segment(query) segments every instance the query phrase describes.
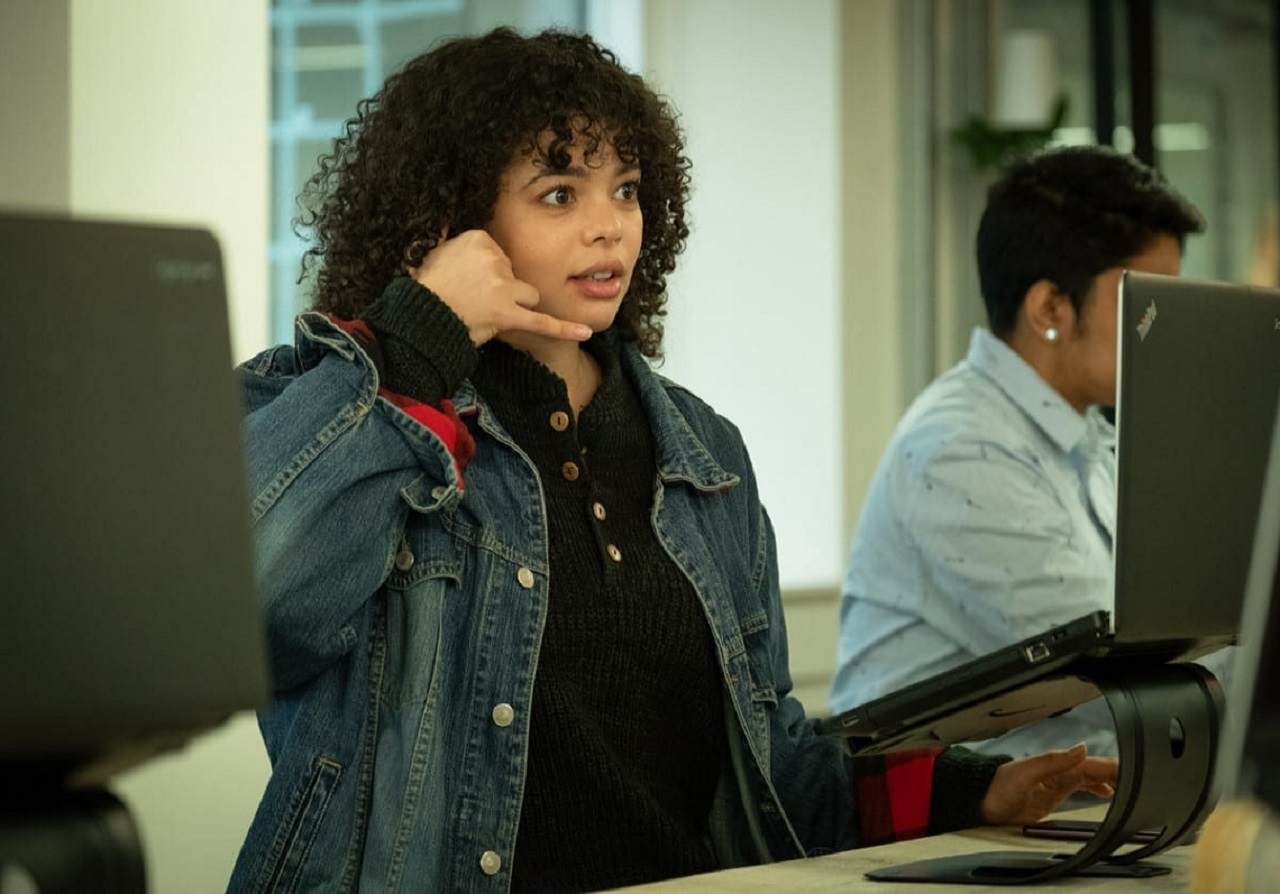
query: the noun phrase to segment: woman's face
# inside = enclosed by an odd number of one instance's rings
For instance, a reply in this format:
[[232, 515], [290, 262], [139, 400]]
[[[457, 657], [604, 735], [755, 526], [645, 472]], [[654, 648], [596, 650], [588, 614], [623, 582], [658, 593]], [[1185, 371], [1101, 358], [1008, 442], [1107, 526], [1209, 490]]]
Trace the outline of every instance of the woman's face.
[[1081, 313], [1062, 335], [1063, 369], [1070, 371], [1062, 389], [1064, 397], [1078, 409], [1093, 404], [1108, 406], [1114, 405], [1116, 398], [1117, 307], [1119, 282], [1124, 269], [1175, 276], [1180, 273], [1181, 253], [1177, 238], [1167, 234], [1160, 234], [1151, 241], [1144, 250], [1120, 266], [1106, 270], [1096, 277], [1082, 307]]
[[[563, 320], [585, 324], [598, 333], [610, 327], [631, 282], [643, 237], [643, 217], [638, 200], [640, 166], [620, 161], [611, 144], [602, 141], [589, 158], [584, 158], [583, 139], [573, 143], [568, 167], [553, 168], [537, 154], [517, 158], [505, 170], [492, 217], [485, 229], [509, 256], [515, 277], [536, 287], [541, 299], [536, 309]], [[544, 147], [551, 137], [543, 135]]]

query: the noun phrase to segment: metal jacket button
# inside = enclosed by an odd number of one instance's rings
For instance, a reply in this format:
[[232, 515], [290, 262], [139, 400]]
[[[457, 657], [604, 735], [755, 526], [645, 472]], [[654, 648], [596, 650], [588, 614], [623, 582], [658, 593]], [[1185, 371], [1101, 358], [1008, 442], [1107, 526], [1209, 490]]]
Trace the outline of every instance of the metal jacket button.
[[488, 850], [483, 853], [480, 859], [479, 864], [482, 871], [486, 874], [491, 876], [500, 871], [502, 862], [500, 855], [496, 851]]

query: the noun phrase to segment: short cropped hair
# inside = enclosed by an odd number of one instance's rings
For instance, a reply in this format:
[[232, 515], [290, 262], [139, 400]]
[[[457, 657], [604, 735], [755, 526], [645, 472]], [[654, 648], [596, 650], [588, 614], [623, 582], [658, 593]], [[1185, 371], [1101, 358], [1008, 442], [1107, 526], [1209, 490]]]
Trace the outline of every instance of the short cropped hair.
[[977, 262], [981, 289], [992, 333], [1005, 338], [1014, 330], [1018, 312], [1030, 287], [1039, 280], [1048, 280], [1068, 295], [1078, 316], [1095, 278], [1107, 269], [1119, 266], [1145, 250], [1161, 233], [1175, 237], [1181, 249], [1188, 234], [1202, 232], [1206, 224], [1200, 212], [1168, 183], [1160, 172], [1108, 147], [1078, 146], [1051, 150], [1014, 163], [989, 190], [977, 237]]
[[[638, 77], [622, 68], [614, 55], [587, 36], [551, 30], [527, 37], [501, 27], [481, 36], [449, 39], [407, 63], [373, 96], [364, 100], [303, 190], [298, 228], [310, 231], [313, 243], [303, 260], [303, 276], [314, 274], [313, 308], [350, 318], [358, 315], [381, 295], [388, 283], [422, 261], [444, 234], [485, 227], [492, 217], [505, 168], [520, 156], [535, 155], [555, 168], [569, 165], [569, 145], [579, 139], [588, 157], [608, 140], [622, 162], [639, 164], [643, 175], [638, 197], [645, 225], [638, 261], [614, 327], [648, 356], [660, 355], [667, 279], [687, 239], [688, 162], [675, 112]], [[548, 144], [538, 138], [549, 130], [554, 136]]]

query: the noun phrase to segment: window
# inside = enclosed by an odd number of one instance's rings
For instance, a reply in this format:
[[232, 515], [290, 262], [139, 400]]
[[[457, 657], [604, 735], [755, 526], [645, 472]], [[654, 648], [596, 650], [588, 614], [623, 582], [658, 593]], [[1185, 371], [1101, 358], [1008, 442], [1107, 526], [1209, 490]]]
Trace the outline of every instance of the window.
[[[1187, 240], [1183, 276], [1274, 286], [1280, 282], [1280, 230], [1276, 197], [1276, 135], [1272, 5], [1262, 0], [1161, 0], [1152, 4], [1155, 96], [1153, 139], [1156, 166], [1207, 216], [1208, 230]], [[916, 169], [921, 177], [935, 176], [932, 193], [922, 192], [915, 206], [931, 225], [932, 255], [920, 259], [934, 274], [933, 286], [916, 290], [925, 297], [907, 311], [933, 324], [931, 366], [919, 369], [913, 384], [919, 387], [965, 354], [971, 327], [985, 323], [972, 247], [991, 172], [976, 172], [970, 158], [947, 139], [949, 130], [971, 115], [995, 112], [1001, 81], [992, 57], [1007, 50], [999, 35], [1036, 34], [1047, 43], [1060, 90], [1070, 99], [1066, 117], [1052, 143], [1095, 143], [1090, 18], [1093, 5], [1085, 0], [934, 0], [915, 0], [911, 5], [922, 10], [908, 38], [932, 42], [937, 51], [932, 71], [916, 80], [935, 89], [913, 135], [916, 140], [933, 140], [935, 164]], [[1134, 150], [1124, 3], [1104, 3], [1099, 6], [1112, 18], [1115, 127], [1110, 140], [1121, 152]]]
[[443, 37], [480, 33], [503, 24], [526, 32], [552, 26], [585, 30], [593, 4], [578, 0], [273, 0], [271, 14], [272, 45], [271, 196], [271, 338], [290, 342], [293, 318], [309, 301], [297, 279], [306, 243], [293, 232], [297, 196], [361, 99], [375, 93], [387, 75]]

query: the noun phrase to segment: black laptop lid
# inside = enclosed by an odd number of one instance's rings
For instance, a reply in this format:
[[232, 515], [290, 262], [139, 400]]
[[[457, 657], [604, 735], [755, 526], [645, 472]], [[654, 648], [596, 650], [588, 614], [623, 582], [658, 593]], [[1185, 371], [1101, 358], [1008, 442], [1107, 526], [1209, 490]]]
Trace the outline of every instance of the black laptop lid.
[[1280, 291], [1129, 272], [1122, 278], [1119, 313], [1118, 428], [1118, 481], [1115, 559], [1115, 639], [1121, 646], [1162, 641], [1188, 643], [1196, 654], [1231, 642], [1236, 634], [1280, 383]]
[[0, 529], [8, 638], [0, 654], [0, 763], [40, 764], [53, 772], [125, 766], [265, 700], [265, 645], [254, 593], [241, 443], [239, 397], [234, 386], [221, 258], [215, 239], [203, 230], [0, 214], [0, 293], [5, 321], [0, 333], [5, 429], [0, 477], [5, 503]]

